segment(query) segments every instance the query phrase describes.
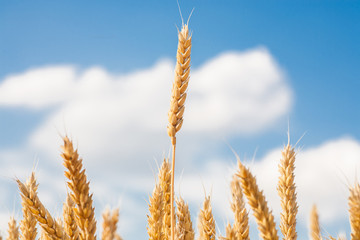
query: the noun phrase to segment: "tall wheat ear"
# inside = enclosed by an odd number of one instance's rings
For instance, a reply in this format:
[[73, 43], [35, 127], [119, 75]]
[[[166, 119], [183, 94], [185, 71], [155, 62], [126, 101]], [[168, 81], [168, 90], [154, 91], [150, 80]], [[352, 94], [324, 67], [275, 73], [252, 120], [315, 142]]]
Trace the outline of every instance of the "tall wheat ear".
[[310, 238], [313, 240], [322, 240], [322, 238], [320, 230], [319, 218], [316, 205], [313, 205], [310, 216]]
[[183, 122], [183, 116], [185, 108], [185, 105], [184, 105], [187, 94], [187, 89], [190, 77], [190, 67], [191, 41], [192, 37], [189, 33], [188, 24], [183, 25], [181, 30], [178, 34], [178, 38], [177, 59], [175, 70], [175, 76], [172, 88], [172, 92], [170, 105], [170, 109], [168, 113], [168, 118], [169, 122], [167, 128], [168, 135], [170, 136], [172, 145], [172, 165], [171, 188], [171, 233], [171, 239], [174, 240], [175, 234], [175, 226], [176, 218], [175, 220], [174, 197], [174, 185], [175, 163], [176, 135], [177, 132], [181, 129]]
[[117, 225], [119, 221], [119, 209], [117, 208], [112, 211], [112, 212], [108, 209], [105, 210], [102, 215], [103, 217], [103, 221], [102, 228], [103, 226], [102, 236], [102, 240], [113, 240], [117, 239], [122, 240], [121, 236], [117, 233]]
[[176, 227], [176, 239], [179, 240], [194, 240], [195, 234], [192, 224], [190, 212], [188, 205], [180, 196], [176, 201], [177, 209], [177, 213], [176, 213], [178, 221]]
[[[240, 185], [239, 178], [235, 175], [234, 175], [230, 184], [231, 188], [232, 197], [231, 208], [234, 214], [235, 220], [233, 228], [233, 230], [235, 233], [235, 239], [248, 240], [250, 240], [249, 233], [248, 213], [245, 207], [245, 202], [243, 196], [242, 190]], [[227, 233], [228, 231], [228, 226], [226, 229]]]
[[15, 219], [13, 218], [15, 217], [11, 217], [8, 223], [8, 235], [7, 240], [19, 240], [19, 226], [17, 224]]
[[74, 203], [69, 194], [67, 194], [66, 202], [63, 205], [63, 217], [64, 221], [63, 226], [64, 226], [64, 230], [69, 237], [69, 240], [79, 240], [79, 230], [75, 219], [75, 215], [73, 209], [75, 204]]
[[32, 188], [24, 184], [18, 179], [16, 181], [18, 185], [20, 192], [23, 204], [28, 208], [31, 213], [36, 219], [43, 230], [44, 234], [50, 239], [59, 240], [67, 240], [68, 236], [64, 232], [62, 226], [57, 223], [55, 219], [51, 216], [49, 212], [44, 206], [39, 199], [37, 193], [36, 189], [37, 189], [37, 185], [35, 175], [33, 171], [30, 182], [33, 181], [32, 185], [36, 187]]
[[63, 164], [67, 170], [65, 171], [65, 175], [68, 179], [67, 185], [71, 191], [70, 195], [75, 204], [73, 208], [75, 215], [75, 219], [80, 231], [79, 232], [79, 240], [92, 240], [96, 239], [96, 223], [94, 214], [94, 210], [92, 196], [89, 192], [89, 181], [88, 181], [82, 164], [82, 160], [79, 156], [77, 150], [74, 150], [73, 144], [68, 137], [63, 137], [64, 144], [62, 147], [63, 153], [60, 155], [63, 159]]
[[156, 184], [152, 194], [153, 195], [149, 197], [149, 214], [147, 217], [148, 221], [148, 225], [147, 230], [149, 237], [150, 240], [162, 240], [163, 238], [162, 230], [163, 218], [163, 209], [164, 205], [163, 200], [163, 193], [159, 184]]
[[240, 179], [242, 189], [244, 194], [247, 198], [250, 206], [253, 211], [260, 233], [261, 238], [265, 240], [278, 240], [277, 230], [276, 229], [276, 225], [274, 221], [274, 217], [269, 209], [264, 195], [262, 191], [260, 191], [256, 182], [256, 179], [246, 167], [240, 162], [239, 157], [238, 157], [238, 170], [236, 174]]
[[360, 240], [360, 186], [358, 182], [356, 182], [354, 187], [350, 187], [350, 194], [348, 200], [350, 218], [351, 232], [351, 239], [354, 240]]
[[282, 209], [281, 216], [280, 228], [283, 235], [284, 240], [297, 240], [296, 223], [296, 216], [298, 211], [298, 207], [296, 199], [296, 189], [294, 180], [295, 160], [295, 150], [288, 143], [282, 152], [282, 157], [280, 161], [279, 168], [280, 175], [278, 185], [278, 193], [281, 199], [281, 205]]
[[[22, 208], [23, 218], [20, 222], [20, 228], [21, 232], [20, 239], [23, 240], [35, 240], [37, 235], [37, 231], [36, 224], [37, 224], [36, 219], [30, 211], [28, 207], [27, 206], [26, 201], [25, 203], [23, 198], [22, 200]], [[31, 174], [30, 178], [27, 180], [25, 184], [28, 189], [30, 189], [30, 192], [37, 192], [38, 184], [36, 183], [36, 179], [34, 174]]]
[[162, 231], [161, 229], [162, 236], [164, 240], [168, 240], [171, 239], [171, 211], [172, 207], [171, 200], [171, 167], [169, 161], [166, 159], [164, 159], [162, 164], [158, 175], [159, 183], [162, 194], [162, 212], [163, 210], [162, 217]]
[[198, 240], [215, 240], [216, 236], [215, 221], [213, 217], [211, 204], [210, 197], [211, 196], [206, 196], [203, 205], [203, 209], [201, 209], [198, 218], [198, 226], [199, 236]]

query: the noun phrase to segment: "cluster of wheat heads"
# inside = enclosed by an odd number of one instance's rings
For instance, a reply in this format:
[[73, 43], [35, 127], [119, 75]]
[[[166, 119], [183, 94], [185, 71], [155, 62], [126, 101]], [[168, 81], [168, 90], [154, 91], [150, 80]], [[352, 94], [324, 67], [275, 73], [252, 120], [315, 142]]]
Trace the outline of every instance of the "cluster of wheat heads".
[[[183, 123], [184, 105], [186, 97], [186, 93], [190, 77], [190, 69], [191, 37], [187, 24], [183, 25], [178, 34], [177, 61], [175, 69], [175, 78], [173, 84], [169, 115], [169, 123], [167, 127], [173, 148], [171, 165], [165, 158], [159, 170], [158, 179], [152, 194], [149, 199], [148, 232], [149, 240], [193, 240], [195, 235], [188, 206], [180, 196], [176, 201], [177, 210], [175, 214], [174, 186], [176, 134], [180, 129]], [[232, 179], [230, 186], [232, 194], [231, 208], [234, 214], [234, 223], [226, 225], [225, 236], [221, 236], [216, 233], [216, 227], [213, 215], [210, 196], [206, 196], [198, 217], [198, 240], [224, 239], [233, 240], [249, 240], [249, 219], [243, 195], [245, 196], [255, 218], [261, 238], [265, 240], [278, 240], [279, 236], [273, 214], [269, 208], [265, 196], [256, 183], [256, 178], [238, 158], [238, 168]], [[298, 209], [296, 188], [294, 179], [295, 161], [296, 154], [289, 142], [284, 148], [279, 166], [280, 175], [277, 188], [278, 193], [281, 199], [280, 230], [284, 240], [297, 240], [296, 222]], [[360, 188], [357, 183], [354, 188], [350, 188], [349, 207], [351, 230], [351, 239], [360, 240]], [[322, 239], [316, 208], [314, 206], [311, 217], [310, 237], [314, 240]], [[331, 236], [326, 237], [330, 239], [335, 239]]]
[[[64, 200], [62, 218], [54, 219], [40, 200], [38, 194], [38, 185], [34, 171], [30, 176], [25, 183], [16, 178], [22, 201], [22, 213], [23, 217], [18, 226], [13, 216], [10, 220], [8, 226], [8, 240], [33, 240], [37, 239], [48, 240], [96, 240], [96, 222], [94, 212], [93, 201], [84, 167], [76, 149], [74, 149], [72, 141], [67, 137], [63, 138], [64, 143], [61, 156], [65, 167], [65, 175], [67, 179], [67, 185], [69, 192]], [[117, 232], [117, 226], [119, 218], [119, 210], [116, 209], [111, 212], [107, 209], [103, 215], [102, 235], [101, 240], [120, 240], [122, 239]], [[41, 227], [39, 235], [37, 226]]]

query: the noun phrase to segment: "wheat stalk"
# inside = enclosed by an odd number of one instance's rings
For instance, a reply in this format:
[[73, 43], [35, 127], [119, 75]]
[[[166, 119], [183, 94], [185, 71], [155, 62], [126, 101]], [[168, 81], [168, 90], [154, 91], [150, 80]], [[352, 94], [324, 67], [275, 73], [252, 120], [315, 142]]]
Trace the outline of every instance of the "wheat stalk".
[[[231, 187], [232, 197], [231, 208], [234, 214], [235, 218], [235, 220], [233, 230], [235, 233], [235, 239], [244, 240], [250, 240], [249, 235], [249, 230], [248, 215], [247, 211], [245, 207], [245, 203], [240, 185], [240, 184], [236, 175], [234, 175], [231, 182]], [[228, 231], [230, 231], [229, 234], [231, 233], [229, 226], [231, 227], [231, 225], [228, 225], [226, 229], [227, 231], [227, 237], [228, 235]]]
[[322, 239], [320, 231], [319, 218], [316, 205], [313, 205], [311, 212], [310, 219], [310, 235], [312, 240], [320, 240]]
[[[103, 216], [103, 225], [102, 240], [115, 240], [116, 233], [118, 221], [119, 221], [119, 209], [117, 208], [112, 211], [112, 214], [109, 209], [106, 209], [102, 216]], [[120, 239], [122, 238], [119, 235]]]
[[180, 196], [176, 201], [177, 209], [177, 218], [178, 220], [176, 228], [177, 240], [194, 240], [195, 233], [193, 229], [192, 224], [190, 212], [188, 205]]
[[149, 237], [150, 240], [162, 240], [163, 238], [162, 230], [163, 212], [163, 205], [164, 207], [163, 198], [163, 193], [159, 184], [156, 184], [155, 188], [154, 188], [152, 196], [149, 199], [149, 209], [150, 215], [147, 216], [148, 220], [148, 225], [147, 230]]
[[[39, 199], [35, 188], [31, 188], [27, 186], [17, 179], [16, 181], [18, 185], [21, 195], [22, 200], [31, 213], [36, 219], [47, 236], [52, 239], [57, 240], [63, 239], [61, 240], [67, 239], [67, 237], [64, 233], [62, 228], [51, 216], [47, 209], [43, 205]], [[33, 179], [35, 187], [38, 184]]]
[[79, 238], [79, 232], [77, 224], [75, 219], [75, 215], [73, 210], [74, 206], [74, 203], [69, 194], [67, 194], [66, 202], [63, 205], [63, 214], [64, 222], [63, 227], [64, 225], [64, 230], [67, 234], [69, 236], [69, 240], [78, 240]]
[[[23, 218], [20, 222], [20, 228], [21, 232], [20, 239], [23, 240], [35, 240], [36, 238], [37, 233], [36, 224], [36, 220], [34, 216], [31, 213], [27, 206], [26, 201], [25, 203], [23, 199], [22, 202], [22, 208]], [[25, 184], [28, 189], [30, 189], [30, 193], [38, 192], [37, 191], [38, 185], [36, 182], [35, 174], [33, 172], [30, 177], [26, 182]]]
[[169, 123], [167, 127], [167, 132], [171, 139], [172, 147], [172, 166], [171, 189], [171, 240], [174, 240], [175, 232], [175, 222], [174, 199], [174, 183], [175, 161], [176, 139], [176, 134], [181, 128], [183, 121], [183, 116], [185, 108], [184, 104], [187, 94], [186, 92], [188, 85], [190, 74], [190, 66], [191, 40], [191, 36], [189, 33], [188, 26], [187, 24], [183, 24], [182, 28], [178, 35], [177, 61], [175, 69], [175, 78], [173, 83], [171, 101], [170, 106], [170, 110], [168, 116]]
[[77, 150], [74, 151], [73, 144], [68, 137], [63, 137], [64, 144], [62, 147], [63, 152], [61, 155], [63, 159], [63, 164], [66, 168], [65, 175], [69, 181], [67, 182], [68, 186], [72, 192], [70, 195], [77, 207], [72, 207], [76, 217], [75, 219], [80, 230], [79, 236], [80, 240], [92, 240], [96, 239], [96, 223], [94, 215], [94, 209], [93, 205], [92, 194], [89, 194], [89, 183], [82, 165], [82, 160], [79, 156]]
[[265, 240], [278, 240], [277, 230], [276, 229], [276, 225], [274, 221], [274, 217], [269, 209], [264, 195], [262, 191], [260, 191], [256, 183], [256, 179], [246, 167], [241, 163], [238, 158], [238, 171], [236, 174], [240, 179], [243, 192], [247, 198], [249, 204], [252, 209], [257, 222], [261, 237]]
[[205, 200], [203, 204], [203, 209], [201, 209], [199, 215], [198, 220], [198, 224], [199, 236], [198, 240], [215, 240], [216, 235], [215, 222], [214, 218], [213, 217], [210, 196], [206, 197], [205, 196]]
[[171, 201], [171, 176], [172, 176], [171, 172], [170, 163], [165, 158], [162, 164], [158, 175], [160, 187], [162, 194], [162, 204], [163, 202], [162, 211], [163, 211], [162, 216], [163, 216], [162, 223], [162, 229], [161, 231], [163, 235], [162, 236], [164, 240], [168, 240], [171, 239], [171, 210], [172, 206]]
[[280, 175], [278, 185], [278, 192], [281, 199], [281, 205], [282, 209], [281, 218], [280, 228], [283, 235], [283, 240], [296, 240], [297, 236], [296, 227], [296, 218], [298, 207], [296, 200], [296, 189], [294, 181], [295, 157], [295, 152], [293, 148], [288, 144], [282, 152], [282, 157], [280, 161], [279, 168]]
[[17, 226], [16, 219], [15, 221], [14, 217], [11, 217], [8, 223], [8, 235], [7, 240], [19, 240], [19, 226]]
[[350, 217], [351, 231], [351, 239], [354, 240], [360, 240], [360, 188], [359, 183], [356, 182], [354, 187], [350, 189], [350, 194], [348, 200]]

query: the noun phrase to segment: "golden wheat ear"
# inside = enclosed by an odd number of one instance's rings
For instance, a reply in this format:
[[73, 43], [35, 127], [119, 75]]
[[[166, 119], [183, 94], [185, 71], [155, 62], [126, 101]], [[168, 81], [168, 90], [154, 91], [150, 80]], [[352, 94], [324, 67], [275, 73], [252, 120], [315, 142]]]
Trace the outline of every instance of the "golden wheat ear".
[[[20, 222], [20, 228], [21, 232], [20, 239], [23, 240], [35, 240], [37, 235], [37, 231], [36, 224], [37, 224], [36, 219], [31, 213], [29, 209], [24, 201], [24, 199], [22, 199], [22, 208], [23, 218]], [[37, 192], [38, 185], [36, 182], [35, 174], [33, 172], [28, 180], [27, 180], [25, 184], [28, 189], [32, 192]]]
[[64, 226], [64, 230], [69, 237], [69, 240], [78, 240], [79, 238], [79, 233], [78, 226], [75, 219], [75, 215], [73, 209], [75, 205], [68, 193], [67, 196], [66, 201], [63, 205], [63, 217], [64, 221], [63, 226]]
[[7, 240], [19, 240], [19, 226], [18, 226], [14, 217], [11, 217], [8, 223], [8, 236]]
[[33, 186], [36, 186], [35, 188], [31, 188], [27, 183], [27, 185], [23, 184], [18, 178], [16, 181], [18, 185], [23, 203], [25, 206], [36, 219], [41, 227], [44, 233], [49, 239], [60, 240], [67, 240], [68, 238], [63, 229], [61, 225], [58, 224], [41, 202], [38, 197], [37, 190], [36, 192], [37, 187], [37, 183], [36, 182], [34, 173], [32, 173], [31, 179], [33, 179], [29, 181], [33, 181]]
[[62, 147], [63, 153], [60, 155], [63, 159], [63, 164], [67, 170], [65, 171], [65, 175], [68, 179], [67, 185], [71, 191], [70, 195], [75, 204], [73, 208], [76, 217], [75, 219], [79, 228], [79, 240], [92, 240], [96, 239], [96, 223], [94, 214], [94, 210], [92, 196], [89, 192], [89, 181], [88, 181], [82, 164], [82, 160], [79, 156], [77, 150], [74, 149], [72, 141], [70, 141], [68, 137], [63, 137], [64, 144]]
[[310, 216], [310, 235], [312, 240], [321, 240], [322, 238], [320, 230], [319, 218], [316, 205], [313, 205]]
[[171, 168], [170, 164], [167, 159], [164, 159], [162, 164], [158, 175], [160, 188], [162, 193], [162, 205], [163, 203], [162, 209], [163, 213], [162, 214], [162, 229], [161, 231], [163, 239], [166, 240], [171, 239], [171, 210], [172, 206], [171, 199]]
[[267, 202], [264, 195], [262, 191], [260, 191], [256, 182], [256, 179], [246, 167], [241, 163], [238, 158], [238, 170], [236, 174], [240, 179], [242, 189], [244, 194], [247, 198], [250, 206], [256, 219], [260, 233], [261, 238], [265, 240], [278, 240], [277, 230], [276, 229], [276, 225], [274, 221], [274, 217], [268, 207]]
[[116, 239], [116, 235], [121, 239], [122, 239], [119, 234], [118, 236], [116, 232], [117, 230], [117, 226], [119, 219], [119, 209], [117, 208], [112, 211], [112, 212], [108, 209], [105, 210], [102, 215], [103, 219], [103, 223], [102, 225], [103, 229], [102, 236], [102, 240], [114, 240]]
[[[234, 223], [233, 230], [235, 233], [235, 239], [250, 240], [249, 236], [249, 232], [248, 213], [245, 207], [245, 202], [243, 196], [242, 190], [240, 185], [239, 178], [235, 175], [234, 175], [230, 185], [231, 187], [232, 197], [231, 208], [234, 214], [235, 221]], [[226, 229], [227, 233], [228, 232], [228, 228], [232, 225], [228, 225]]]
[[237, 238], [236, 236], [236, 232], [234, 228], [232, 227], [230, 223], [228, 223], [226, 227], [226, 236], [224, 237], [225, 236], [220, 236], [219, 239], [222, 240], [239, 240], [243, 238]]
[[198, 218], [198, 226], [199, 236], [198, 240], [215, 240], [216, 236], [216, 234], [215, 221], [213, 217], [211, 203], [210, 196], [206, 197], [203, 204], [203, 208], [200, 211]]
[[189, 33], [188, 25], [184, 24], [180, 32], [178, 32], [178, 37], [177, 60], [175, 70], [175, 76], [174, 81], [172, 87], [172, 92], [170, 104], [170, 109], [168, 113], [168, 121], [167, 132], [171, 139], [172, 147], [172, 166], [171, 189], [171, 219], [171, 239], [174, 240], [175, 234], [175, 225], [176, 219], [175, 220], [174, 198], [174, 183], [175, 161], [176, 137], [176, 133], [181, 129], [183, 122], [183, 116], [185, 108], [185, 101], [187, 94], [187, 89], [190, 77], [191, 43], [191, 36]]
[[279, 168], [280, 175], [278, 185], [278, 193], [281, 199], [281, 204], [282, 210], [281, 217], [280, 228], [285, 240], [297, 240], [296, 223], [296, 216], [298, 211], [298, 207], [296, 199], [296, 188], [294, 180], [295, 160], [295, 150], [288, 144], [282, 152], [282, 157], [280, 161]]
[[149, 239], [158, 239], [158, 240], [162, 239], [162, 235], [163, 213], [163, 209], [164, 205], [163, 200], [163, 193], [159, 184], [156, 184], [152, 194], [149, 199], [149, 214], [147, 217], [148, 221], [148, 225], [147, 230], [149, 237]]
[[350, 194], [348, 200], [350, 218], [351, 232], [351, 239], [354, 239], [359, 240], [360, 238], [360, 186], [358, 182], [356, 182], [354, 187], [350, 188]]
[[180, 196], [176, 201], [177, 209], [177, 217], [178, 221], [176, 227], [176, 239], [179, 240], [193, 240], [195, 236], [195, 233], [192, 224], [190, 212], [188, 205]]

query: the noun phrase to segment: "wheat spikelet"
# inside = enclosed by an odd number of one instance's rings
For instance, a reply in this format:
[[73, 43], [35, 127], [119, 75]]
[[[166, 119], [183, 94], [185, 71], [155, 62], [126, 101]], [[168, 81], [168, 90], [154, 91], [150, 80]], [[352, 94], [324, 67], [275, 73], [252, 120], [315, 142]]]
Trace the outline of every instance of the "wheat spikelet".
[[354, 187], [350, 189], [350, 194], [348, 200], [350, 217], [351, 231], [351, 239], [354, 240], [360, 240], [360, 188], [359, 183], [356, 182]]
[[176, 228], [177, 240], [194, 240], [195, 233], [193, 229], [192, 224], [191, 217], [188, 205], [181, 197], [176, 201], [177, 209], [177, 216], [178, 222]]
[[15, 221], [14, 217], [11, 217], [8, 223], [8, 235], [7, 240], [18, 240], [19, 238], [19, 226], [17, 226], [16, 219]]
[[312, 240], [320, 240], [322, 239], [320, 231], [319, 218], [317, 211], [316, 205], [314, 205], [311, 211], [310, 222], [310, 235]]
[[[37, 235], [36, 220], [34, 216], [31, 213], [27, 206], [26, 201], [25, 203], [23, 199], [22, 206], [23, 219], [20, 222], [20, 228], [21, 232], [20, 239], [23, 240], [35, 240]], [[30, 191], [30, 193], [32, 193], [37, 192], [38, 184], [36, 183], [36, 179], [34, 173], [32, 173], [30, 177], [26, 182], [25, 184]]]
[[226, 236], [224, 237], [220, 237], [220, 240], [238, 240], [242, 238], [237, 238], [235, 229], [232, 227], [230, 223], [228, 223], [226, 227]]
[[185, 108], [184, 104], [187, 94], [186, 92], [188, 85], [190, 73], [191, 36], [189, 33], [188, 24], [183, 25], [181, 30], [178, 34], [178, 42], [177, 57], [177, 61], [175, 69], [175, 77], [172, 88], [172, 93], [170, 106], [170, 110], [168, 116], [169, 123], [167, 128], [170, 138], [174, 146], [176, 142], [176, 134], [181, 128], [183, 121], [183, 116]]
[[[234, 214], [235, 218], [234, 226], [232, 229], [230, 224], [229, 223], [226, 229], [228, 231], [226, 232], [230, 231], [229, 234], [231, 233], [230, 228], [236, 233], [235, 239], [244, 240], [250, 240], [249, 235], [249, 230], [248, 215], [247, 211], [245, 207], [245, 203], [240, 185], [238, 178], [234, 175], [232, 180], [231, 183], [231, 187], [232, 197], [231, 208]], [[227, 234], [228, 237], [228, 233]]]
[[64, 225], [64, 230], [69, 237], [69, 240], [78, 240], [79, 238], [79, 232], [77, 224], [75, 219], [75, 215], [73, 210], [74, 206], [74, 203], [68, 193], [66, 200], [66, 201], [63, 205], [63, 216], [64, 222], [63, 227]]
[[[36, 219], [43, 230], [48, 237], [55, 240], [66, 240], [67, 236], [64, 232], [61, 226], [57, 224], [57, 223], [51, 216], [47, 209], [43, 205], [39, 199], [37, 193], [33, 187], [32, 189], [28, 187], [19, 180], [17, 178], [17, 182], [21, 195], [22, 201], [30, 211], [31, 213]], [[35, 179], [33, 184], [36, 185]]]
[[160, 187], [161, 188], [162, 196], [163, 208], [162, 206], [163, 212], [162, 228], [161, 232], [163, 233], [163, 240], [167, 240], [171, 238], [171, 210], [172, 206], [171, 201], [171, 172], [170, 165], [168, 161], [169, 160], [164, 159], [158, 175]]
[[[102, 216], [103, 216], [103, 225], [102, 240], [115, 240], [116, 233], [118, 221], [119, 221], [119, 209], [114, 209], [111, 214], [110, 209], [106, 209]], [[122, 238], [118, 235], [120, 239]]]
[[199, 215], [198, 220], [198, 224], [199, 236], [198, 240], [215, 240], [216, 235], [215, 222], [214, 218], [213, 217], [210, 196], [206, 197], [205, 196], [205, 200], [203, 204], [203, 209], [201, 209]]
[[283, 240], [296, 240], [297, 236], [296, 227], [296, 218], [298, 207], [296, 200], [296, 189], [294, 181], [295, 157], [295, 152], [293, 148], [288, 144], [282, 152], [282, 157], [280, 161], [279, 168], [280, 175], [278, 185], [278, 192], [281, 199], [281, 205], [282, 209], [281, 218], [280, 228], [283, 235]]
[[147, 230], [149, 237], [150, 240], [162, 240], [163, 236], [161, 230], [162, 230], [163, 212], [164, 203], [163, 202], [163, 193], [159, 184], [156, 184], [155, 188], [154, 188], [152, 196], [149, 199], [149, 209], [150, 215], [147, 216], [148, 220], [148, 225]]
[[243, 192], [247, 198], [248, 202], [252, 209], [257, 222], [261, 237], [265, 240], [278, 240], [278, 237], [276, 227], [273, 216], [267, 205], [263, 192], [259, 190], [258, 185], [257, 187], [256, 179], [246, 167], [238, 160], [238, 166], [239, 168], [236, 174], [240, 179]]
[[62, 147], [63, 152], [61, 155], [63, 159], [63, 164], [66, 168], [65, 175], [69, 180], [67, 183], [72, 193], [70, 195], [76, 206], [73, 208], [76, 218], [75, 218], [80, 231], [79, 236], [80, 240], [92, 240], [96, 239], [96, 223], [94, 213], [94, 209], [93, 205], [92, 194], [89, 194], [89, 183], [82, 165], [82, 160], [79, 156], [77, 150], [74, 150], [72, 142], [67, 137], [63, 137], [64, 144]]

